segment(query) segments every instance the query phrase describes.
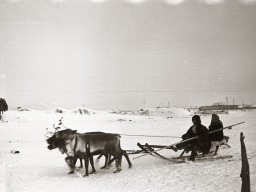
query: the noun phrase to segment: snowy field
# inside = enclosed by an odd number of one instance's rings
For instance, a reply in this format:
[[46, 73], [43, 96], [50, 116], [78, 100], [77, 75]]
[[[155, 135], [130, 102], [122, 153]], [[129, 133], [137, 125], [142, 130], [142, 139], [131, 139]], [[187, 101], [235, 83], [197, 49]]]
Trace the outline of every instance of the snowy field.
[[[55, 110], [43, 111], [7, 111], [4, 115], [5, 122], [0, 122], [0, 191], [16, 192], [21, 191], [44, 191], [69, 192], [88, 191], [92, 192], [111, 191], [134, 192], [138, 191], [142, 192], [153, 191], [202, 191], [213, 192], [241, 191], [241, 177], [240, 179], [241, 164], [240, 131], [245, 134], [245, 143], [250, 166], [251, 186], [251, 191], [256, 191], [256, 111], [230, 111], [229, 114], [220, 114], [220, 118], [225, 126], [244, 121], [246, 122], [229, 130], [225, 130], [224, 134], [230, 136], [229, 144], [232, 148], [221, 147], [218, 153], [219, 156], [230, 155], [234, 157], [227, 159], [222, 159], [211, 161], [199, 160], [194, 162], [177, 164], [149, 156], [150, 155], [133, 160], [137, 155], [129, 155], [134, 167], [129, 169], [126, 161], [123, 157], [122, 170], [120, 173], [113, 173], [116, 167], [112, 166], [107, 170], [100, 169], [104, 162], [103, 158], [95, 162], [96, 173], [86, 178], [82, 178], [80, 174], [84, 175], [84, 169], [80, 169], [77, 173], [72, 175], [67, 174], [69, 170], [64, 160], [65, 156], [60, 153], [58, 149], [48, 151], [44, 136], [46, 127], [51, 128], [54, 123], [57, 124], [60, 118], [64, 117], [63, 122], [66, 126], [75, 129], [79, 132], [100, 131], [118, 133], [122, 135], [121, 142], [122, 149], [131, 149], [138, 150], [137, 142], [162, 145], [169, 145], [181, 140], [178, 138], [156, 137], [126, 136], [121, 134], [140, 135], [153, 135], [180, 136], [185, 133], [192, 123], [191, 118], [193, 114], [182, 109], [172, 108], [170, 109], [150, 109], [142, 115], [141, 113], [128, 113], [118, 114], [117, 112], [107, 111], [102, 112], [90, 110], [82, 110], [82, 115], [76, 110], [64, 110], [64, 114], [56, 113]], [[164, 150], [160, 153], [170, 157], [180, 156], [181, 151], [176, 152], [169, 150]], [[209, 116], [201, 116], [202, 124], [209, 127], [211, 117]], [[16, 154], [11, 153], [12, 150], [21, 152]]]

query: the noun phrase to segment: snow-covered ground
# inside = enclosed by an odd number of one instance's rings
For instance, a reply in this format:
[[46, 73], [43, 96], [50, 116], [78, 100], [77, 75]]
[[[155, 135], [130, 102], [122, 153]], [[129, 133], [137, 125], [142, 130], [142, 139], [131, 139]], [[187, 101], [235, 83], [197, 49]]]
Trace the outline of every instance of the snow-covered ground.
[[[221, 147], [218, 154], [219, 156], [228, 155], [232, 155], [232, 158], [212, 161], [196, 161], [193, 163], [187, 163], [177, 164], [150, 156], [146, 156], [133, 160], [137, 155], [129, 155], [134, 167], [129, 169], [126, 161], [123, 157], [122, 172], [114, 174], [114, 165], [107, 170], [101, 170], [100, 168], [103, 164], [103, 158], [95, 162], [97, 172], [86, 178], [81, 178], [80, 173], [84, 175], [84, 169], [78, 170], [78, 173], [73, 175], [67, 174], [69, 170], [64, 160], [65, 156], [57, 150], [48, 151], [44, 136], [46, 128], [51, 128], [54, 123], [57, 124], [59, 119], [64, 116], [63, 123], [68, 127], [78, 130], [78, 132], [99, 131], [133, 135], [150, 135], [181, 136], [192, 124], [191, 120], [192, 114], [185, 110], [176, 108], [170, 109], [151, 109], [145, 114], [137, 113], [115, 114], [104, 111], [103, 112], [90, 110], [69, 110], [61, 109], [61, 114], [59, 110], [38, 111], [34, 110], [26, 111], [7, 111], [4, 115], [5, 122], [0, 122], [0, 191], [16, 192], [21, 191], [58, 191], [62, 192], [81, 191], [99, 192], [104, 191], [129, 191], [133, 192], [138, 191], [142, 192], [147, 191], [219, 191], [241, 191], [241, 177], [240, 179], [241, 165], [240, 132], [243, 132], [245, 136], [245, 143], [250, 166], [251, 186], [251, 191], [256, 191], [256, 118], [256, 111], [230, 111], [229, 114], [220, 114], [220, 118], [225, 126], [243, 121], [247, 122], [223, 132], [230, 137], [229, 143], [231, 148]], [[123, 135], [121, 139], [121, 145], [123, 149], [138, 149], [136, 142], [163, 145], [168, 145], [177, 142], [180, 138], [128, 136]], [[169, 150], [164, 150], [160, 153], [170, 157], [180, 156], [181, 151], [176, 152]], [[210, 122], [210, 116], [201, 116], [202, 124], [208, 126]], [[10, 151], [19, 151], [20, 153], [14, 154]]]

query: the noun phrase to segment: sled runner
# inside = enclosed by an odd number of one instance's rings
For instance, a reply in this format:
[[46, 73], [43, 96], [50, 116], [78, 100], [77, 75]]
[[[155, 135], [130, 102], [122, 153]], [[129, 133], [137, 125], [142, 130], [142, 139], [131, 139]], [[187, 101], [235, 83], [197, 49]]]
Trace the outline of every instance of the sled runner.
[[[175, 151], [176, 152], [179, 150], [183, 150], [183, 151], [180, 156], [181, 157], [183, 156], [184, 152], [188, 152], [189, 150], [188, 145], [190, 141], [198, 138], [198, 136], [196, 136], [170, 145], [150, 145], [147, 143], [144, 145], [137, 143], [138, 147], [139, 147], [142, 149], [135, 152], [137, 153], [129, 153], [132, 154], [136, 154], [145, 153], [141, 155], [134, 158], [132, 159], [136, 159], [144, 156], [149, 155], [159, 158], [174, 162], [181, 162], [181, 160], [184, 161], [184, 159], [180, 158], [168, 158], [158, 153], [158, 151], [165, 149], [171, 149]], [[246, 122], [242, 122], [228, 126], [222, 128], [214, 131], [209, 132], [208, 134], [211, 134], [215, 132], [220, 131], [224, 129], [232, 129], [233, 126], [236, 126]]]
[[176, 159], [168, 158], [160, 154], [154, 150], [154, 148], [146, 143], [145, 145], [140, 145], [142, 144], [138, 143], [137, 144], [142, 150], [143, 151], [146, 153], [150, 153], [151, 151], [151, 155], [155, 157], [159, 158], [173, 162], [180, 163], [184, 162], [184, 160], [180, 159]]
[[[221, 159], [228, 159], [233, 157], [233, 155], [225, 155], [219, 156], [211, 154], [209, 155], [205, 155], [204, 157], [200, 154], [201, 155], [196, 155], [198, 156], [194, 159], [201, 161], [202, 160], [209, 160], [209, 161]], [[184, 156], [180, 157], [175, 157], [171, 159], [179, 159], [186, 160], [184, 159], [189, 158], [189, 156]]]

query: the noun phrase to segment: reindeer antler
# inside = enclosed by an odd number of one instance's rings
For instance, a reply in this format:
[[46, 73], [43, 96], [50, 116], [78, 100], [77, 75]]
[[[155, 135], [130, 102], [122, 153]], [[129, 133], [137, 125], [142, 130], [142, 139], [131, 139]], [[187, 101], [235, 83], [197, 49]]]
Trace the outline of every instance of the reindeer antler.
[[46, 128], [46, 133], [49, 134], [54, 134], [54, 132], [49, 131], [49, 128]]
[[55, 124], [53, 124], [53, 128], [55, 129], [55, 133], [60, 130], [58, 129], [61, 129], [61, 127], [55, 127]]
[[61, 117], [61, 119], [59, 121], [59, 125], [63, 125], [62, 121], [63, 117]]
[[63, 124], [62, 120], [63, 118], [62, 116], [61, 119], [59, 121], [59, 127], [61, 125], [66, 129], [68, 128]]
[[[49, 131], [48, 127], [47, 129], [46, 127], [46, 134], [44, 135], [46, 138], [50, 138], [53, 134], [54, 136], [54, 132]], [[49, 135], [50, 135], [50, 136], [49, 137]]]

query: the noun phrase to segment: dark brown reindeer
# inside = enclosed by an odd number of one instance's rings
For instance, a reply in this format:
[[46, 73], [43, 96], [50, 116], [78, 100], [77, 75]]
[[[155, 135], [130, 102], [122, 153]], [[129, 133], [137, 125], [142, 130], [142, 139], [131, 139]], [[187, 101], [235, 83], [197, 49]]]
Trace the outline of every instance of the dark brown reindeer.
[[67, 153], [68, 158], [71, 162], [78, 157], [84, 159], [85, 165], [85, 176], [88, 176], [88, 166], [90, 157], [101, 154], [106, 155], [111, 155], [115, 158], [116, 162], [116, 171], [114, 172], [120, 172], [121, 170], [121, 161], [125, 151], [122, 150], [120, 146], [120, 135], [116, 134], [107, 133], [95, 134], [78, 134], [76, 130], [67, 129], [65, 130], [59, 131], [55, 133], [56, 138], [58, 139], [62, 139], [64, 140], [66, 145]]
[[[47, 137], [48, 139], [46, 140], [48, 144], [49, 144], [48, 149], [53, 150], [51, 149], [59, 148], [63, 155], [65, 152], [67, 155], [67, 150], [65, 140], [62, 138], [57, 138], [56, 135], [61, 128], [59, 127], [55, 127], [55, 125], [53, 125], [55, 132], [49, 132], [47, 129], [48, 134], [52, 135], [51, 137]], [[96, 152], [95, 152], [88, 156], [92, 167], [92, 173], [96, 171], [94, 167], [93, 155], [99, 155], [97, 154], [104, 155], [105, 157], [105, 165], [101, 168], [105, 168], [112, 162], [114, 158], [115, 161], [115, 157], [110, 161], [109, 162], [110, 156], [111, 155], [105, 152], [101, 152], [101, 150], [100, 150]], [[76, 162], [79, 157], [80, 161], [80, 167], [82, 167], [82, 160], [81, 155], [75, 154], [74, 156], [70, 157], [68, 157], [65, 159], [71, 170], [69, 173], [74, 173], [74, 170]], [[82, 134], [76, 133], [76, 135], [100, 135], [105, 134], [109, 135], [109, 133], [99, 132], [90, 132]], [[120, 154], [124, 155], [129, 165], [129, 168], [133, 166], [132, 165], [126, 151], [122, 150]], [[62, 118], [58, 121], [60, 121], [59, 125], [62, 125], [66, 128], [62, 123]], [[117, 134], [113, 134], [111, 135], [116, 135], [117, 137]]]
[[[52, 135], [54, 136], [52, 136], [46, 140], [49, 145], [48, 144], [48, 149], [50, 150], [58, 148], [62, 154], [67, 153], [67, 151], [65, 141], [64, 139], [57, 139], [55, 134]], [[84, 167], [83, 166], [82, 159], [77, 156], [73, 157], [75, 158], [67, 158], [65, 159], [71, 170], [69, 173], [70, 174], [74, 173], [75, 164], [76, 164], [78, 157], [80, 161], [80, 168]], [[106, 168], [116, 159], [112, 158], [110, 161], [110, 156], [109, 154], [105, 154], [99, 153], [100, 156], [104, 155], [105, 157], [105, 163], [103, 167], [100, 168], [102, 169]], [[126, 159], [129, 165], [129, 168], [133, 166], [132, 165], [126, 151], [122, 150], [122, 154]], [[94, 165], [93, 156], [90, 157], [90, 162], [92, 169], [91, 173], [97, 172], [96, 171]], [[103, 132], [87, 132], [89, 133], [84, 133], [84, 135], [101, 134], [106, 134]], [[97, 155], [97, 153], [93, 154], [96, 155]]]
[[[48, 134], [49, 134], [53, 135], [51, 137], [47, 137], [46, 142], [49, 144], [47, 148], [50, 150], [52, 150], [58, 148], [62, 154], [66, 154], [67, 152], [65, 141], [64, 139], [58, 139], [55, 134], [60, 128], [61, 127], [55, 127], [55, 125], [52, 126], [55, 128], [55, 132], [49, 132], [48, 129], [46, 129]], [[78, 158], [80, 160], [80, 164], [79, 168], [82, 168], [83, 166], [82, 158], [80, 158], [77, 156], [74, 157], [70, 158], [71, 157], [66, 157], [65, 160], [71, 170], [69, 173], [69, 174], [73, 174], [74, 172], [75, 166]], [[93, 170], [89, 173], [93, 173], [96, 172], [94, 165], [93, 157], [94, 156], [90, 157], [90, 162], [92, 169]], [[105, 165], [101, 168], [106, 168], [107, 166], [107, 160], [108, 156], [106, 156]], [[102, 133], [104, 132], [92, 132], [93, 134]]]

